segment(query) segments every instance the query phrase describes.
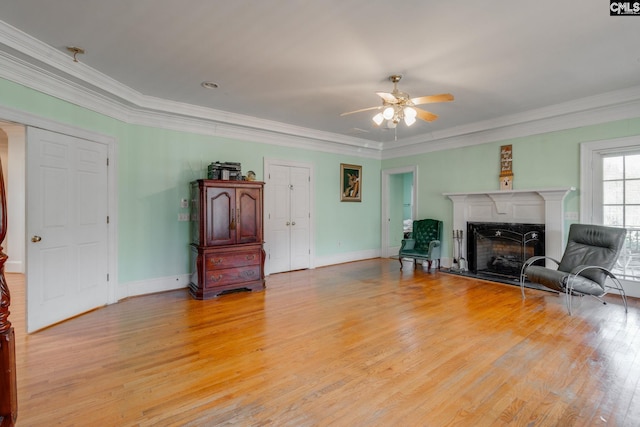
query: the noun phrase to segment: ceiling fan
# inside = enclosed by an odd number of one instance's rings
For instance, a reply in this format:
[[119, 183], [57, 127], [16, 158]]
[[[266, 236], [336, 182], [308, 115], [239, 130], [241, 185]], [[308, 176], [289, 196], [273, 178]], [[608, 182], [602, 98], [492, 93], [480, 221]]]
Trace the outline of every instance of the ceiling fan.
[[398, 90], [397, 86], [403, 75], [390, 75], [389, 80], [395, 84], [392, 93], [382, 92], [375, 93], [382, 98], [383, 102], [381, 106], [370, 107], [348, 112], [340, 114], [343, 116], [366, 111], [375, 110], [383, 110], [373, 117], [374, 122], [379, 126], [384, 120], [388, 121], [388, 127], [393, 128], [402, 120], [409, 126], [416, 122], [416, 118], [429, 122], [436, 120], [439, 116], [415, 106], [430, 103], [447, 102], [455, 100], [452, 94], [431, 95], [414, 98], [410, 98], [409, 94]]

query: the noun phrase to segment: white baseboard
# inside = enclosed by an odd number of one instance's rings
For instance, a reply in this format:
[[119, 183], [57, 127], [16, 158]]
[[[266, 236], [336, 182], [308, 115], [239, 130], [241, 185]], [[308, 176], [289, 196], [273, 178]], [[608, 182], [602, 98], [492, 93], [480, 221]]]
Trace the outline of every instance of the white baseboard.
[[118, 284], [117, 299], [120, 300], [128, 297], [137, 296], [185, 288], [189, 285], [191, 274], [183, 274], [181, 275], [164, 277]]
[[[117, 299], [120, 300], [129, 297], [144, 295], [173, 290], [187, 288], [189, 284], [191, 275], [189, 274], [184, 274], [180, 275], [164, 277], [118, 284]], [[364, 251], [336, 254], [323, 257], [316, 257], [315, 267], [320, 267], [380, 257], [380, 250], [368, 250]], [[625, 284], [625, 291], [628, 297], [640, 298], [640, 284]], [[441, 260], [441, 266], [448, 268], [452, 266], [452, 259], [444, 256]]]
[[623, 285], [624, 290], [626, 295], [630, 297], [639, 298], [640, 298], [640, 283], [626, 281]]
[[12, 261], [10, 260], [5, 263], [5, 271], [8, 273], [25, 273], [24, 268], [22, 261]]
[[381, 249], [371, 249], [373, 250], [368, 250], [356, 252], [333, 254], [324, 257], [316, 256], [315, 261], [315, 267], [319, 267], [350, 262], [374, 258], [379, 258], [381, 255]]

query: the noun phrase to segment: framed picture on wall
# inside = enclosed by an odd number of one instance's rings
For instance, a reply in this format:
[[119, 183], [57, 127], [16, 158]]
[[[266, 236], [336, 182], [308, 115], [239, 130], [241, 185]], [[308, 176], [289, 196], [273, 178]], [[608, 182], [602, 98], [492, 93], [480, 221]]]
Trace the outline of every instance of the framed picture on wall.
[[340, 171], [341, 193], [340, 201], [344, 202], [361, 202], [362, 186], [361, 178], [362, 176], [362, 166], [347, 164], [340, 164]]

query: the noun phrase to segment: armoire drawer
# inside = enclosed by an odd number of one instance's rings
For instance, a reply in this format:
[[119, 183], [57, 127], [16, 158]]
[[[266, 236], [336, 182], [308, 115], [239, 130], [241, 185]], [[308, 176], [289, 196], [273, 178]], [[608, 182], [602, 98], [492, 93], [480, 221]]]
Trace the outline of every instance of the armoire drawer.
[[242, 282], [256, 281], [261, 279], [261, 265], [253, 265], [242, 267], [232, 268], [207, 271], [206, 278], [205, 288], [214, 288], [220, 286], [224, 286], [233, 283], [237, 283], [240, 287]]
[[261, 253], [259, 249], [254, 251], [242, 252], [231, 252], [227, 253], [223, 252], [212, 254], [207, 254], [205, 258], [205, 267], [206, 271], [210, 271], [222, 269], [252, 265], [259, 265], [261, 262]]

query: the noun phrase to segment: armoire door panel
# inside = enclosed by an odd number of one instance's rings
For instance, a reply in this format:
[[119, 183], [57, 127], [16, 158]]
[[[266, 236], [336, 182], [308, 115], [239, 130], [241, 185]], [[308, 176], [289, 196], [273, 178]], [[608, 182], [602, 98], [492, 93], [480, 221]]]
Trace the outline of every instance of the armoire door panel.
[[260, 196], [260, 191], [257, 189], [237, 189], [237, 197], [238, 201], [237, 206], [238, 211], [237, 232], [237, 243], [254, 243], [259, 242], [262, 234], [261, 225], [261, 214], [262, 210]]
[[235, 194], [224, 188], [214, 188], [207, 188], [207, 198], [208, 212], [214, 212], [215, 214], [207, 216], [206, 241], [207, 245], [214, 245], [231, 244], [235, 243], [235, 218], [233, 217], [235, 209]]

